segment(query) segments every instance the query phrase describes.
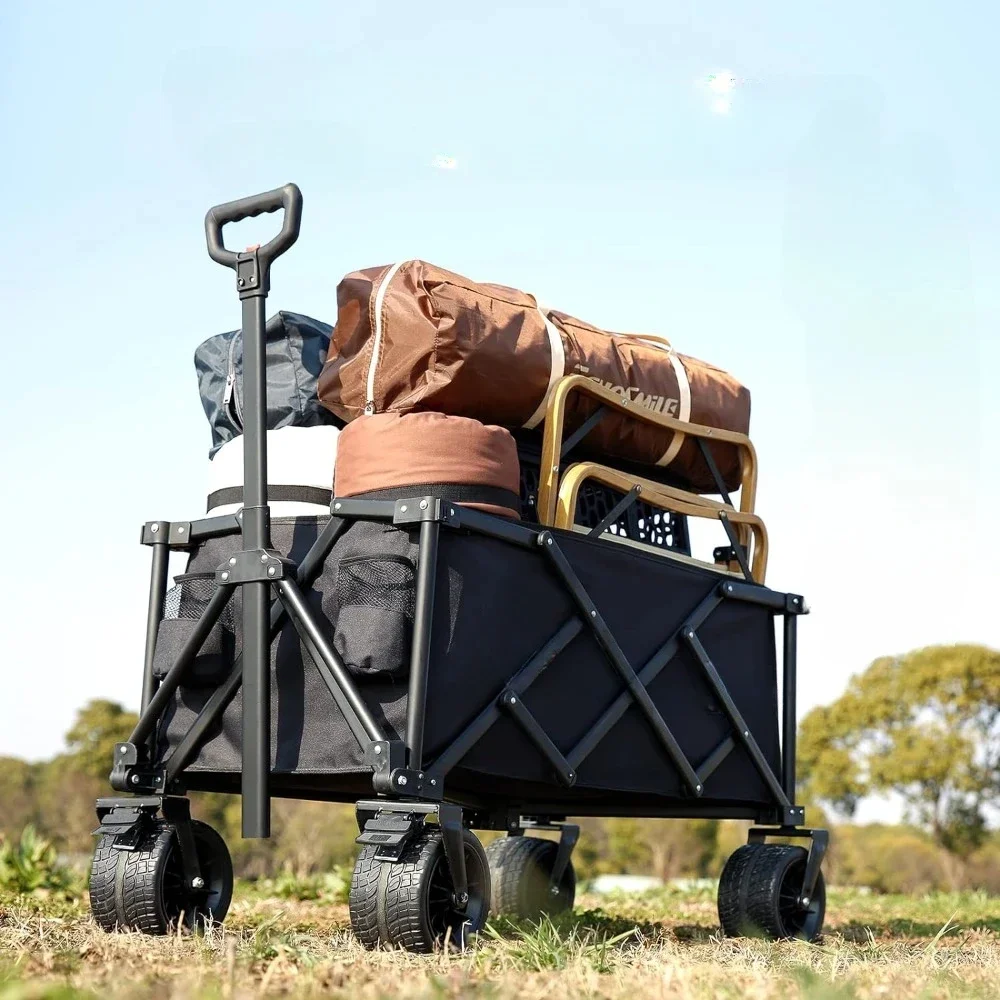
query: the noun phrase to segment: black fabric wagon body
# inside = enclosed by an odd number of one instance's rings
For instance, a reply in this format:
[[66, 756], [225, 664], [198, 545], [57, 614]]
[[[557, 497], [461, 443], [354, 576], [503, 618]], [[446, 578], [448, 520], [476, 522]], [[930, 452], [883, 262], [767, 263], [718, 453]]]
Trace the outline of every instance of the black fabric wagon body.
[[[443, 530], [439, 540], [424, 738], [425, 771], [434, 774], [436, 761], [485, 708], [495, 704], [521, 668], [566, 624], [579, 620], [572, 598], [539, 549], [471, 532]], [[675, 638], [692, 613], [733, 577], [677, 558], [566, 532], [551, 533], [637, 673], [671, 641], [675, 647], [648, 687], [650, 697], [686, 756], [697, 768], [731, 733], [731, 725], [690, 649]], [[688, 797], [677, 772], [637, 703], [630, 705], [579, 765], [569, 787], [512, 716], [504, 713], [457, 762], [448, 780], [449, 796], [475, 807], [556, 805], [573, 813], [623, 810], [656, 814]], [[408, 672], [418, 551], [417, 530], [358, 520], [339, 537], [307, 596], [318, 621], [327, 629], [367, 704], [394, 740], [405, 738]], [[371, 788], [371, 767], [295, 630], [286, 624], [271, 646], [272, 790], [277, 794], [351, 800]], [[758, 604], [719, 600], [696, 633], [753, 734], [769, 767], [780, 774], [774, 612]], [[564, 756], [571, 755], [623, 692], [623, 682], [592, 630], [584, 625], [523, 694], [525, 705]], [[188, 787], [232, 791], [239, 789], [242, 701], [239, 692], [185, 771]], [[701, 801], [756, 814], [773, 806], [772, 794], [746, 749], [736, 745], [706, 780]], [[235, 633], [221, 645], [231, 654], [217, 674], [194, 667], [191, 683], [182, 684], [157, 733], [157, 758], [167, 759], [230, 668], [242, 644]], [[271, 528], [274, 546], [299, 562], [319, 536], [325, 518], [276, 519]], [[194, 581], [223, 565], [240, 544], [237, 534], [207, 541], [192, 554], [187, 572]], [[186, 634], [161, 626], [157, 663], [168, 668]]]

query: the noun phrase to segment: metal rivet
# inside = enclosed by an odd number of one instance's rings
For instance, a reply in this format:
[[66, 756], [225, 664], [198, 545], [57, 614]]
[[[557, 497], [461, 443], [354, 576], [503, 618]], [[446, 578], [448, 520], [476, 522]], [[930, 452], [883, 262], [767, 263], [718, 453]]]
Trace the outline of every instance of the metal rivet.
[[245, 280], [241, 277], [238, 281], [238, 285], [241, 287], [245, 285]]
[[269, 567], [267, 572], [269, 577], [271, 577], [275, 576], [276, 572], [276, 568], [274, 566], [270, 566], [272, 567]]
[[406, 505], [402, 505], [399, 510], [403, 513], [405, 513], [408, 509]]
[[516, 698], [512, 695], [509, 699], [509, 705], [510, 703], [512, 705], [516, 703]]
[[131, 776], [131, 783], [134, 785], [138, 785], [140, 782], [140, 778], [138, 774]]
[[430, 782], [431, 786], [436, 786], [437, 782], [436, 783], [436, 779], [431, 779]]
[[596, 617], [596, 610], [591, 610], [591, 612], [590, 613], [591, 617]]
[[428, 506], [428, 504], [427, 500], [421, 500], [419, 506], [421, 510], [426, 510]]
[[199, 877], [192, 878], [191, 886], [195, 889], [201, 889], [205, 887], [205, 882], [203, 878]]
[[732, 593], [733, 591], [733, 587], [731, 584], [726, 586], [726, 588], [727, 592]]
[[382, 752], [382, 747], [379, 745], [375, 745], [373, 749], [374, 754], [379, 756]]
[[748, 731], [744, 731], [743, 734], [744, 737], [748, 737], [749, 736], [749, 732]]
[[125, 754], [128, 752], [128, 748], [124, 746], [122, 746], [119, 751], [121, 754]]
[[261, 564], [262, 563], [267, 563], [269, 558], [267, 554], [266, 553], [262, 553], [260, 557]]
[[418, 775], [418, 779], [422, 780], [424, 778], [424, 774], [423, 773], [419, 773]]
[[229, 560], [229, 564], [232, 566], [235, 566], [237, 561], [235, 557], [231, 557]]
[[182, 526], [181, 526], [177, 529], [179, 534], [183, 534], [185, 530], [186, 529]]
[[805, 895], [802, 899], [802, 904], [807, 907], [810, 903], [810, 897], [806, 896]]
[[690, 639], [693, 639], [695, 635], [694, 631], [690, 630], [686, 633], [686, 637]]
[[335, 503], [334, 508], [336, 510], [340, 510], [342, 506], [342, 504], [338, 502], [339, 503]]
[[228, 572], [224, 572], [221, 575], [221, 579], [226, 582], [229, 578], [229, 574]]
[[152, 533], [157, 533], [159, 529], [159, 525], [155, 523], [153, 524], [152, 524], [150, 529]]
[[571, 771], [567, 773], [567, 777], [571, 780], [574, 776], [573, 772]]
[[404, 787], [407, 783], [407, 779], [405, 775], [399, 775], [397, 779], [397, 784]]
[[547, 545], [551, 545], [554, 543], [553, 542], [552, 538], [547, 538], [546, 543]]

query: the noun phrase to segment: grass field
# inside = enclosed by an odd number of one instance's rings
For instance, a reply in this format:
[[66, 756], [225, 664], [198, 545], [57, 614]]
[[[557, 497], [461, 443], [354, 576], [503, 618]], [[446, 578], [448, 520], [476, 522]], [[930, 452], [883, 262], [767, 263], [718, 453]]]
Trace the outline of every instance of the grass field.
[[912, 898], [830, 890], [825, 938], [818, 945], [723, 939], [719, 936], [713, 889], [667, 889], [634, 896], [604, 897], [580, 895], [575, 913], [537, 926], [492, 923], [471, 952], [420, 957], [399, 953], [366, 953], [351, 938], [342, 882], [332, 878], [239, 885], [225, 928], [156, 939], [130, 934], [105, 935], [90, 923], [85, 901], [10, 899], [0, 901], [0, 1000], [39, 998], [251, 998], [275, 995], [353, 997], [478, 997], [558, 1000], [577, 997], [652, 998], [812, 998], [818, 1000], [849, 998], [995, 998], [1000, 996], [1000, 898], [965, 894]]

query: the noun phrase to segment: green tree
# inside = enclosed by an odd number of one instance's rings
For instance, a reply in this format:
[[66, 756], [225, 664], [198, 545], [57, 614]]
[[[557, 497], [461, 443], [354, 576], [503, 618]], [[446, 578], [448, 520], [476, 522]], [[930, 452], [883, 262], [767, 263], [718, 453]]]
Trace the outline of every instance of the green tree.
[[122, 706], [114, 702], [99, 699], [91, 701], [80, 710], [72, 727], [66, 735], [67, 746], [73, 763], [78, 770], [85, 774], [106, 780], [111, 771], [115, 743], [127, 740], [137, 721], [137, 714], [125, 710]]
[[967, 857], [986, 837], [985, 810], [1000, 803], [1000, 652], [976, 645], [929, 646], [900, 656], [879, 658], [851, 681], [845, 694], [831, 705], [815, 709], [803, 719], [799, 742], [800, 770], [805, 794], [851, 816], [861, 798], [870, 793], [897, 793], [905, 803], [910, 819], [930, 831], [935, 842], [957, 857]]
[[36, 790], [38, 766], [15, 758], [0, 757], [0, 835], [6, 834], [10, 836], [21, 833], [22, 828], [38, 820], [36, 797]]

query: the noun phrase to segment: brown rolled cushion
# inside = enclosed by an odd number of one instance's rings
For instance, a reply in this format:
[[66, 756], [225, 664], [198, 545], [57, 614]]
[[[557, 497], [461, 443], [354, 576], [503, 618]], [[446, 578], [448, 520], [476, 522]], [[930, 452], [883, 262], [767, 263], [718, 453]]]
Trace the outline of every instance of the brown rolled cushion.
[[516, 445], [511, 434], [504, 428], [484, 424], [471, 418], [450, 416], [435, 412], [389, 413], [358, 417], [344, 427], [339, 436], [334, 479], [334, 496], [342, 498], [390, 499], [407, 494], [437, 494], [476, 509], [511, 518], [520, 518], [520, 471]]

